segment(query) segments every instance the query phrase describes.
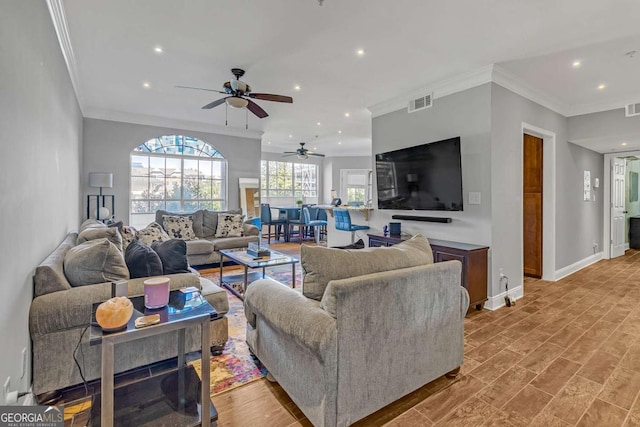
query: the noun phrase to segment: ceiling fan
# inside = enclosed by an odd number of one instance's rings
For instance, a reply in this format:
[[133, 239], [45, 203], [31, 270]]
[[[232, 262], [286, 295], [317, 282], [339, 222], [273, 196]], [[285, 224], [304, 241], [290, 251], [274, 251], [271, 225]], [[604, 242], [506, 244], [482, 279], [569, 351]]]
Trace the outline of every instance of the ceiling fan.
[[250, 99], [254, 99], [288, 103], [293, 103], [293, 98], [288, 96], [262, 93], [253, 93], [251, 86], [239, 79], [245, 74], [245, 70], [238, 68], [232, 68], [231, 71], [236, 79], [223, 83], [223, 91], [212, 89], [184, 86], [174, 86], [178, 88], [201, 90], [222, 93], [222, 94], [231, 95], [212, 102], [202, 107], [202, 109], [210, 109], [225, 103], [230, 107], [235, 108], [246, 108], [259, 118], [264, 118], [269, 115], [257, 104]]
[[305, 149], [305, 144], [304, 142], [300, 142], [300, 148], [293, 152], [284, 152], [285, 156], [284, 157], [295, 155], [300, 159], [307, 159], [309, 156], [324, 157], [326, 156], [323, 154], [313, 152], [306, 148]]

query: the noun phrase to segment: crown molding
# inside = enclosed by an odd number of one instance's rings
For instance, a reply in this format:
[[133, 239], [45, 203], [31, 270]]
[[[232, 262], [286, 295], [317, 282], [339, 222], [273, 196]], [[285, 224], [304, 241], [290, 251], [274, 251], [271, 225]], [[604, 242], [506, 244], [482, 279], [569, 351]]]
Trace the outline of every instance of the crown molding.
[[231, 136], [248, 138], [261, 140], [264, 131], [249, 130], [226, 126], [221, 126], [205, 123], [150, 115], [87, 107], [83, 115], [86, 118], [114, 121], [135, 124], [152, 126], [182, 130], [204, 132]]
[[636, 103], [640, 102], [640, 93], [633, 96], [626, 96], [610, 102], [603, 102], [579, 104], [572, 106], [569, 112], [568, 117], [600, 112], [619, 109], [623, 110], [622, 114], [624, 114], [624, 110], [627, 104]]
[[433, 100], [469, 89], [490, 82], [492, 73], [493, 65], [485, 67], [447, 79], [432, 83], [415, 90], [371, 106], [367, 107], [373, 117], [380, 116], [397, 110], [406, 109], [409, 101], [418, 97], [429, 93], [433, 93]]
[[498, 65], [494, 65], [493, 70], [492, 81], [497, 84], [523, 97], [566, 117], [570, 108], [569, 106], [552, 96], [544, 92], [531, 86], [508, 71]]
[[59, 43], [68, 71], [70, 78], [81, 112], [83, 112], [83, 104], [81, 95], [76, 61], [69, 34], [63, 0], [46, 0], [48, 8]]

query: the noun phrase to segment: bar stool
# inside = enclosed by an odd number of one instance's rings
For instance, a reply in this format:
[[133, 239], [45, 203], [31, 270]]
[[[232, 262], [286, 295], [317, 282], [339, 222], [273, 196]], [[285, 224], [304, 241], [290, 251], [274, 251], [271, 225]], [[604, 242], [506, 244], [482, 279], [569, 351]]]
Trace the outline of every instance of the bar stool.
[[260, 218], [262, 225], [267, 225], [268, 233], [268, 243], [270, 243], [271, 235], [271, 225], [275, 226], [274, 235], [275, 238], [279, 238], [279, 230], [281, 226], [287, 227], [287, 218], [272, 219], [270, 204], [265, 203], [261, 205], [261, 214]]
[[319, 247], [320, 243], [321, 228], [327, 226], [327, 221], [311, 219], [310, 209], [308, 207], [304, 207], [303, 212], [305, 227], [310, 227], [314, 229], [314, 232], [316, 243]]
[[367, 230], [371, 227], [364, 225], [360, 225], [352, 224], [349, 212], [345, 209], [334, 209], [335, 226], [336, 230], [345, 231], [351, 232], [351, 243], [353, 244], [355, 240], [355, 232], [361, 230]]

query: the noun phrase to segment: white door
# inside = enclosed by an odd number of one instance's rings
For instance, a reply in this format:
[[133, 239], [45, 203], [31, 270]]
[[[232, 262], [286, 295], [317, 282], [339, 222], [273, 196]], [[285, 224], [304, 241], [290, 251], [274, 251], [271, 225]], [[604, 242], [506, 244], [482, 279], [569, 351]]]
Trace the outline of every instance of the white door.
[[626, 218], [625, 213], [625, 174], [626, 160], [622, 158], [612, 158], [611, 179], [612, 184], [611, 195], [611, 258], [617, 257], [624, 254], [625, 240], [625, 222]]

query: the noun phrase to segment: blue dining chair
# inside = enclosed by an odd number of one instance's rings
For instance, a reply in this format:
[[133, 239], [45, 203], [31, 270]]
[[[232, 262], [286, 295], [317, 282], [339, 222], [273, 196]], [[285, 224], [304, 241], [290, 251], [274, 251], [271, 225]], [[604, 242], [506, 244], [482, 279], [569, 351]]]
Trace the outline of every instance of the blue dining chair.
[[360, 225], [352, 224], [349, 212], [345, 209], [334, 209], [335, 226], [336, 230], [345, 231], [351, 232], [351, 243], [353, 244], [355, 240], [355, 232], [361, 230], [367, 230], [371, 227], [364, 225]]
[[327, 226], [327, 221], [312, 219], [309, 207], [304, 207], [303, 210], [304, 222], [306, 227], [313, 228], [315, 237], [316, 243], [319, 247], [320, 244], [321, 228]]
[[266, 225], [268, 233], [267, 234], [268, 242], [269, 244], [272, 235], [271, 230], [271, 226], [275, 226], [273, 234], [276, 239], [279, 239], [280, 231], [280, 227], [287, 227], [287, 218], [278, 218], [276, 219], [272, 218], [270, 204], [264, 202], [261, 206], [261, 214], [260, 218], [262, 226]]

